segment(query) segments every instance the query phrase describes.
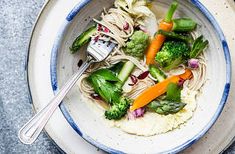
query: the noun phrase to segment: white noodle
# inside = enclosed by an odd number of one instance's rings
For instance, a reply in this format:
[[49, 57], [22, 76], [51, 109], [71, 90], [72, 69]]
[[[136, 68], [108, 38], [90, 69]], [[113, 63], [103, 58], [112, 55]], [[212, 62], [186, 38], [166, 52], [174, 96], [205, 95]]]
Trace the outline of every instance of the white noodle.
[[192, 70], [193, 76], [193, 78], [189, 81], [187, 86], [188, 86], [189, 89], [195, 91], [199, 91], [202, 86], [203, 86], [206, 81], [206, 67], [205, 58], [203, 54], [201, 55], [200, 55], [198, 59], [199, 59], [199, 67], [198, 69]]
[[[122, 10], [118, 7], [119, 8], [112, 8], [107, 11], [105, 9], [101, 16], [102, 20], [100, 21], [94, 19], [95, 22], [109, 29], [109, 32], [98, 31], [94, 37], [97, 36], [102, 40], [114, 42], [118, 44], [118, 45], [106, 60], [100, 63], [96, 63], [90, 66], [86, 73], [82, 75], [79, 81], [79, 87], [82, 93], [87, 97], [91, 98], [91, 94], [94, 93], [94, 90], [86, 80], [89, 74], [100, 68], [106, 68], [111, 66], [121, 61], [125, 60], [131, 61], [136, 67], [133, 73], [140, 73], [148, 70], [148, 66], [146, 65], [145, 60], [138, 60], [131, 56], [125, 55], [121, 48], [122, 47], [126, 46], [126, 42], [131, 35], [132, 35], [134, 31], [134, 27], [139, 17], [132, 18], [129, 14]], [[193, 76], [192, 80], [184, 82], [184, 87], [190, 90], [195, 91], [199, 91], [201, 87], [202, 87], [206, 80], [206, 67], [205, 58], [203, 54], [199, 58], [199, 68], [192, 70]], [[124, 95], [130, 98], [135, 99], [139, 95], [147, 88], [155, 84], [155, 79], [150, 75], [143, 80], [139, 80], [138, 83], [131, 87], [131, 90], [125, 93]], [[178, 75], [174, 73], [182, 74], [182, 70], [185, 70], [186, 65], [180, 65], [177, 69], [181, 71], [173, 70], [167, 73], [167, 76]], [[123, 26], [127, 23], [130, 27], [126, 30], [123, 29]], [[138, 20], [138, 24], [140, 23]]]
[[[118, 48], [125, 46], [126, 46], [126, 43], [125, 43], [132, 34], [133, 34], [134, 30], [134, 22], [130, 16], [130, 15], [123, 11], [119, 8], [111, 8], [106, 14], [102, 14], [101, 16], [102, 20], [101, 21], [94, 19], [93, 20], [97, 23], [103, 26], [108, 28], [110, 31], [111, 32], [106, 32], [98, 31], [96, 35], [103, 36], [107, 36], [116, 42], [117, 42], [118, 46]], [[124, 27], [127, 23], [128, 27], [129, 28], [125, 30]]]

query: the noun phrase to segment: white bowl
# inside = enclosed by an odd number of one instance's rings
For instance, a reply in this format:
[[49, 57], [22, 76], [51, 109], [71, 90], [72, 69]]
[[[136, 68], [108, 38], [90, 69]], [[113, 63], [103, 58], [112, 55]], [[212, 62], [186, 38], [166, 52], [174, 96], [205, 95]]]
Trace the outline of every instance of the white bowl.
[[[144, 137], [132, 135], [123, 132], [117, 128], [114, 128], [105, 123], [103, 118], [95, 112], [81, 99], [81, 95], [78, 88], [73, 88], [60, 106], [60, 108], [68, 122], [80, 136], [95, 146], [110, 153], [176, 153], [188, 147], [203, 136], [214, 123], [222, 111], [228, 95], [230, 87], [231, 65], [230, 56], [227, 44], [222, 31], [213, 17], [203, 5], [198, 0], [184, 1], [185, 2], [180, 1], [180, 6], [177, 13], [180, 17], [186, 15], [197, 21], [199, 25], [197, 32], [202, 34], [209, 40], [210, 45], [205, 54], [207, 61], [207, 78], [209, 79], [204, 86], [202, 90], [202, 95], [198, 98], [197, 105], [198, 105], [193, 117], [182, 127], [164, 134], [148, 137]], [[113, 5], [113, 1], [109, 0], [81, 0], [68, 15], [58, 34], [57, 38], [54, 43], [51, 58], [51, 82], [54, 92], [78, 69], [77, 64], [79, 60], [85, 58], [85, 47], [75, 55], [70, 54], [69, 48], [73, 41], [80, 33], [84, 31], [92, 19], [99, 16], [105, 6], [107, 9]], [[159, 10], [166, 11], [172, 0], [158, 0], [153, 2]]]

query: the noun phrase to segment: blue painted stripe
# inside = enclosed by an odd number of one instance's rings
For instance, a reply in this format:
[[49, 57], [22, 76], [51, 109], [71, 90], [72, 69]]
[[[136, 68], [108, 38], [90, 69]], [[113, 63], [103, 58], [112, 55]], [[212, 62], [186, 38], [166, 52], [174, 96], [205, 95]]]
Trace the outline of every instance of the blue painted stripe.
[[78, 14], [81, 9], [82, 8], [88, 4], [91, 0], [82, 0], [84, 1], [79, 1], [81, 2], [77, 4], [67, 16], [67, 18], [66, 16], [67, 21], [72, 21], [74, 17]]
[[220, 101], [219, 105], [215, 113], [210, 121], [206, 126], [205, 128], [204, 128], [196, 135], [191, 139], [186, 142], [180, 146], [173, 149], [169, 151], [166, 151], [166, 153], [177, 153], [185, 149], [193, 144], [197, 141], [204, 135], [205, 135], [213, 125], [218, 118], [222, 111], [227, 100], [230, 89], [231, 77], [231, 59], [229, 49], [225, 38], [221, 28], [215, 19], [212, 15], [200, 1], [196, 0], [191, 0], [192, 4], [198, 8], [210, 22], [213, 26], [214, 27], [221, 42], [222, 47], [223, 47], [226, 64], [226, 84], [225, 84], [221, 100]]
[[[197, 0], [191, 0], [192, 4], [194, 4], [204, 15], [210, 21], [217, 32], [218, 36], [221, 41], [224, 52], [226, 63], [226, 84], [225, 84], [223, 93], [219, 106], [216, 112], [210, 122], [194, 137], [183, 144], [171, 150], [163, 152], [166, 153], [176, 153], [181, 151], [195, 143], [198, 140], [208, 131], [215, 122], [221, 113], [228, 96], [230, 88], [231, 76], [231, 60], [229, 51], [228, 46], [223, 33], [221, 29], [215, 19], [207, 9]], [[83, 7], [87, 5], [91, 0], [81, 0], [79, 4], [76, 5], [73, 9], [68, 15], [65, 22], [62, 26], [54, 43], [51, 56], [51, 82], [53, 90], [56, 94], [58, 88], [57, 83], [57, 74], [56, 70], [57, 62], [57, 54], [60, 43], [63, 37], [65, 31], [70, 23]], [[62, 103], [61, 102], [60, 108], [63, 114], [73, 129], [82, 137], [87, 141], [97, 147], [109, 153], [119, 154], [120, 153], [124, 153], [124, 152], [117, 150], [111, 148], [99, 143], [86, 134], [82, 133], [82, 132], [76, 124], [67, 110], [64, 104]]]
[[[91, 0], [83, 0], [78, 4], [76, 5], [66, 18], [66, 19], [60, 29], [54, 42], [54, 44], [51, 53], [50, 68], [51, 80], [51, 84], [54, 94], [56, 94], [58, 90], [57, 75], [57, 60], [58, 50], [60, 46], [61, 42], [66, 31], [72, 20], [81, 9], [88, 4]], [[59, 106], [64, 116], [73, 129], [83, 138], [90, 143], [98, 148], [99, 148], [109, 153], [116, 154], [122, 154], [123, 152], [110, 148], [100, 143], [99, 143], [90, 137], [85, 134], [83, 134], [79, 127], [76, 124], [66, 108], [65, 104], [62, 102]]]

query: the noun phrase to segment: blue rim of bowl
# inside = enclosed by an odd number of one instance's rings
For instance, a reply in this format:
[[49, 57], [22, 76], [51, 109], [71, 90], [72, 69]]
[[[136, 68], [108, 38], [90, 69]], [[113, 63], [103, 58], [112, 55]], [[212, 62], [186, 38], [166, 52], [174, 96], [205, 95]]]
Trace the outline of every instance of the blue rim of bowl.
[[[231, 78], [231, 59], [229, 49], [226, 40], [222, 31], [220, 27], [217, 22], [213, 16], [202, 3], [197, 0], [190, 0], [193, 5], [200, 10], [203, 14], [210, 22], [215, 29], [220, 40], [223, 48], [226, 64], [226, 82], [224, 86], [223, 94], [218, 107], [215, 113], [210, 121], [199, 133], [189, 140], [179, 146], [172, 149], [168, 151], [164, 151], [164, 153], [176, 153], [181, 151], [185, 149], [193, 144], [201, 138], [213, 125], [218, 118], [222, 111], [225, 104], [226, 103], [230, 88]], [[60, 45], [64, 35], [67, 28], [70, 24], [74, 17], [78, 14], [80, 10], [88, 4], [91, 0], [81, 0], [72, 10], [67, 16], [66, 19], [60, 29], [54, 42], [54, 43], [51, 54], [50, 70], [51, 76], [51, 85], [54, 92], [55, 93], [57, 93], [58, 88], [57, 79], [57, 57], [58, 49]], [[89, 136], [83, 133], [74, 121], [73, 119], [67, 110], [66, 107], [63, 102], [62, 102], [60, 106], [59, 106], [64, 116], [73, 129], [84, 139], [91, 144], [109, 153], [126, 153], [121, 151], [120, 151], [106, 146], [96, 141]]]

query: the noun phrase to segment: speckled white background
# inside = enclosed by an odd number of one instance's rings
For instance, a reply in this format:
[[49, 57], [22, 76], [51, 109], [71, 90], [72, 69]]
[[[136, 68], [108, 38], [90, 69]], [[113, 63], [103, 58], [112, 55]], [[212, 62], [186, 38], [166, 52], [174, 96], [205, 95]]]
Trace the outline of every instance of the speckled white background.
[[[50, 140], [45, 134], [40, 135], [39, 139], [32, 145], [25, 145], [21, 144], [17, 137], [17, 132], [24, 122], [25, 123], [32, 115], [32, 107], [29, 100], [28, 94], [28, 90], [25, 76], [24, 72], [24, 68], [27, 52], [27, 48], [31, 30], [38, 14], [45, 0], [0, 0], [0, 153], [5, 153], [9, 154], [14, 153], [36, 153], [41, 154], [60, 153], [56, 146]], [[224, 153], [229, 154], [235, 154], [235, 143]]]

